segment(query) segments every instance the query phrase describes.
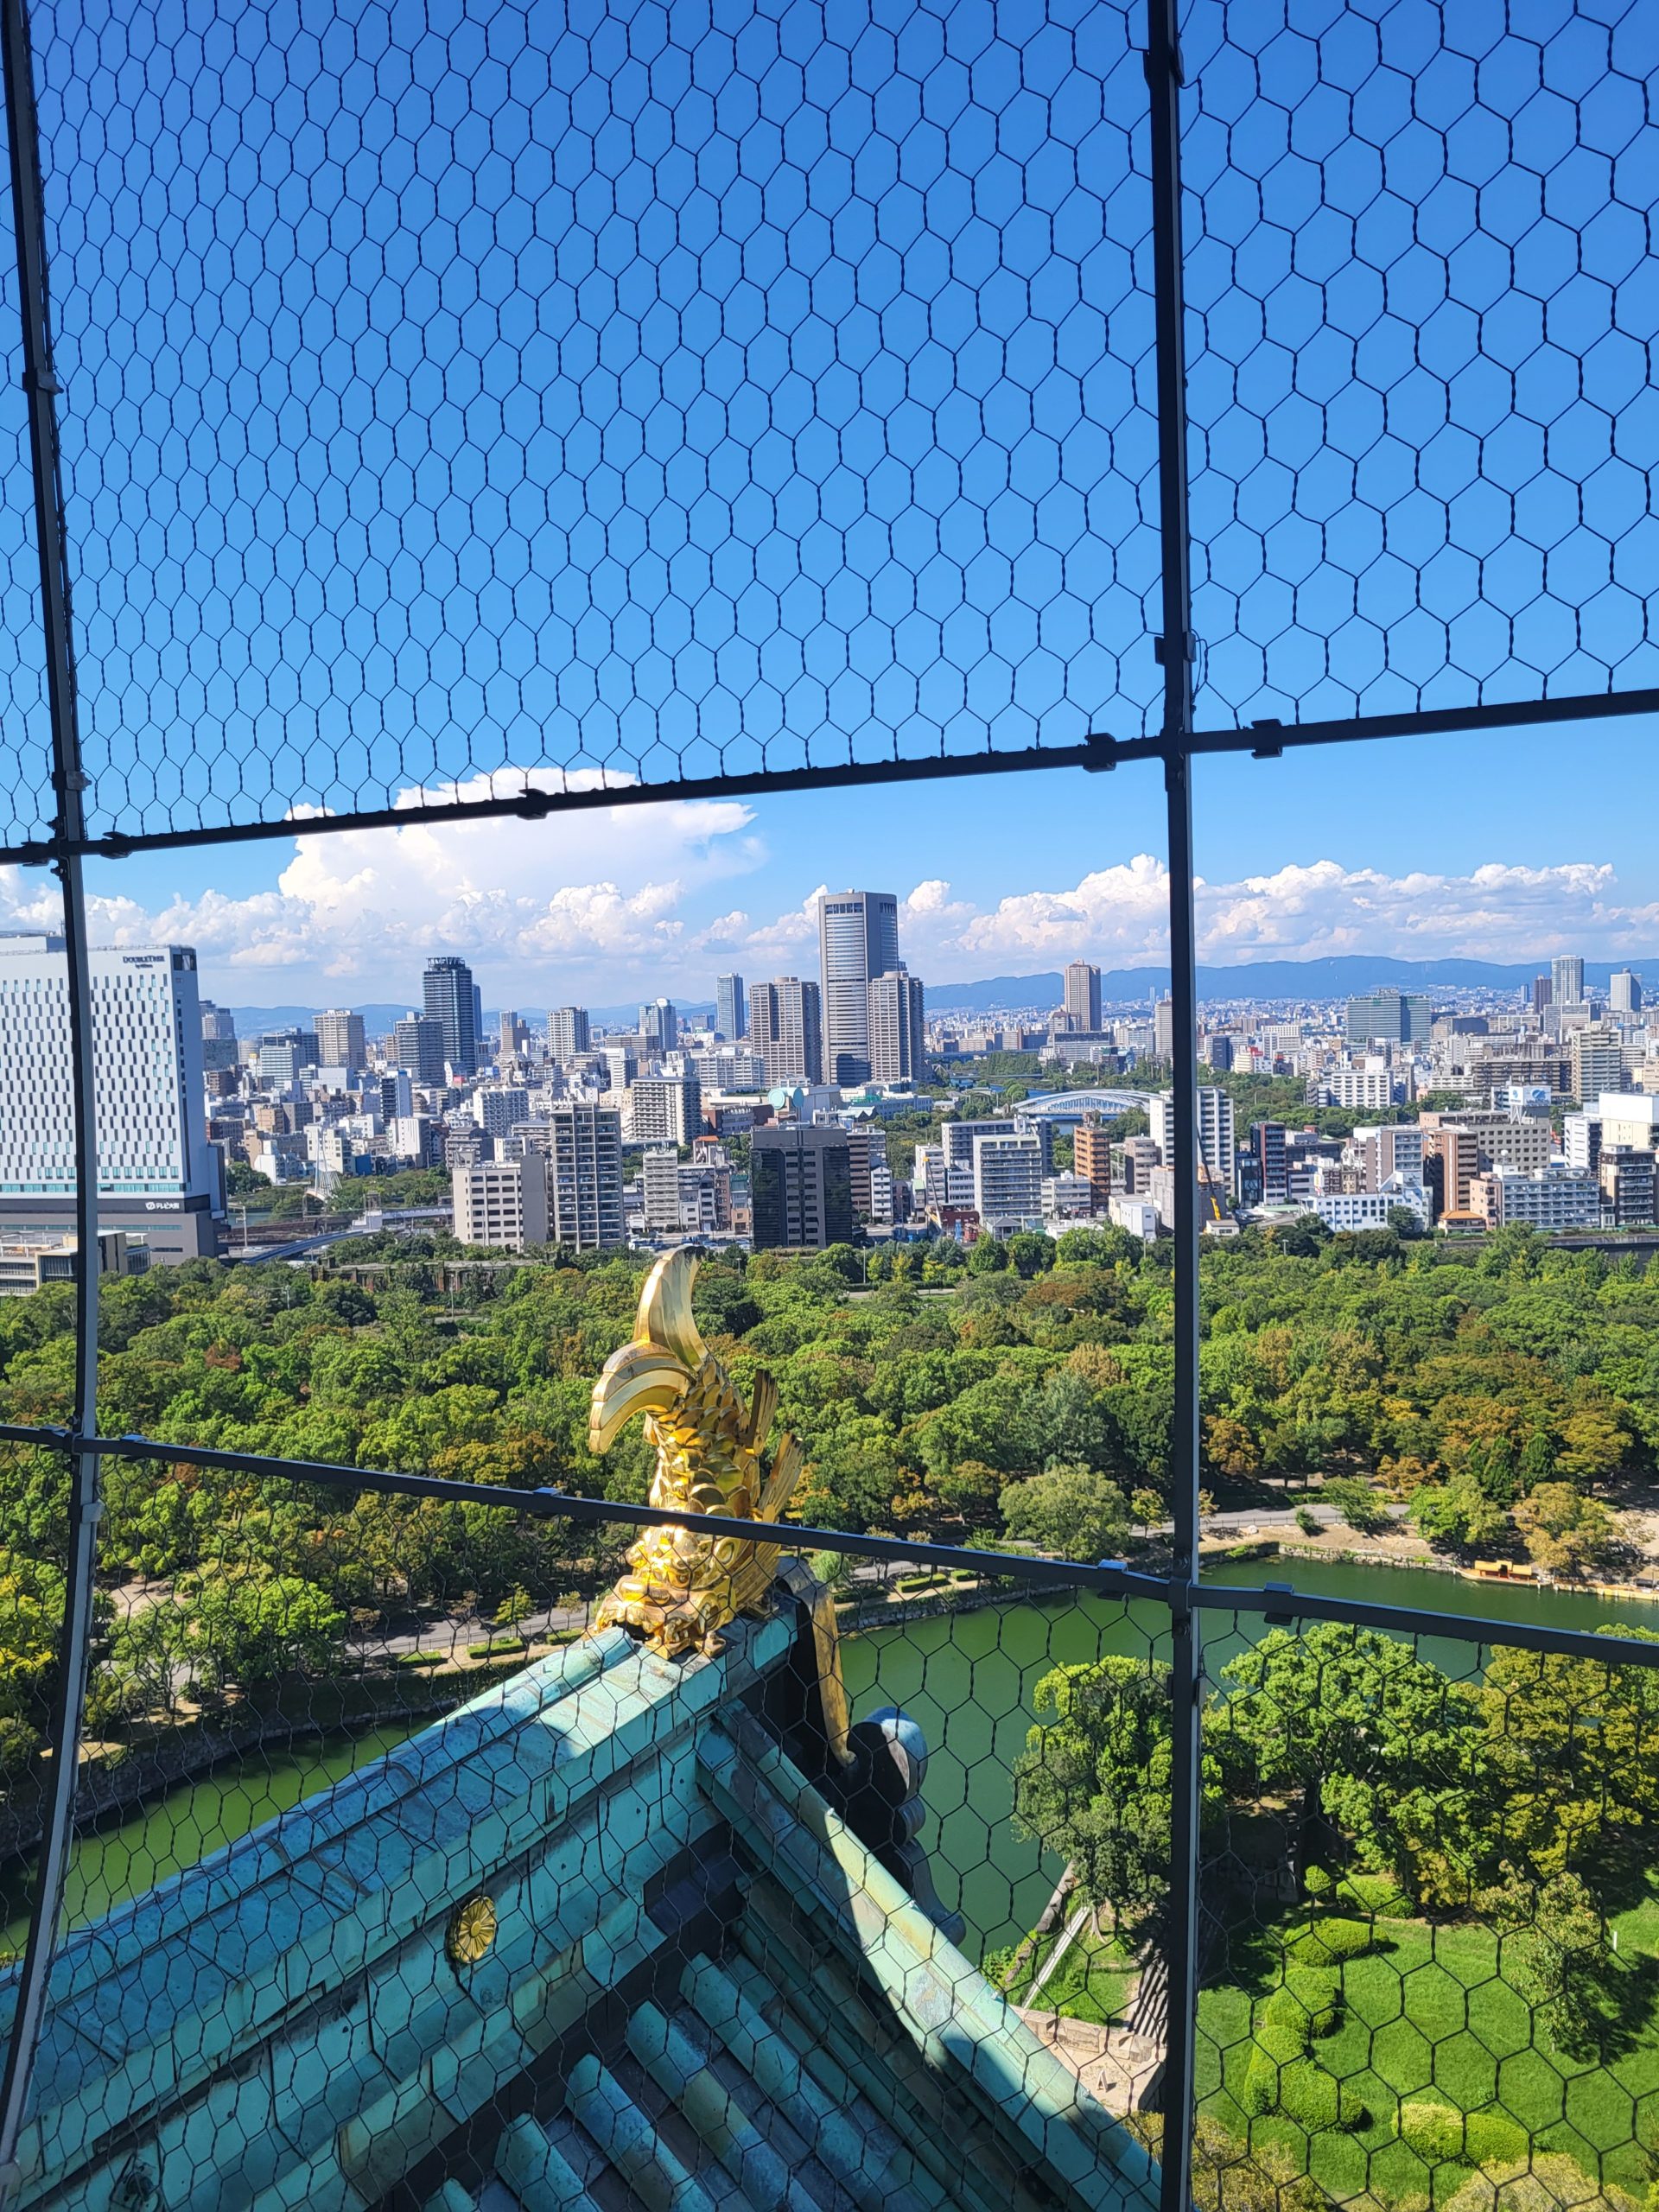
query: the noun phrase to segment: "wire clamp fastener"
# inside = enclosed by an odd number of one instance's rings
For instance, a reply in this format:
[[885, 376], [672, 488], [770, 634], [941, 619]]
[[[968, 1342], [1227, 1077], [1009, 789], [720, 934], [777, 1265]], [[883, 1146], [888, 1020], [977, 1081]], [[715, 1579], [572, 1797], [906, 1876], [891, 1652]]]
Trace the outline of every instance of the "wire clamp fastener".
[[[1168, 70], [1177, 88], [1184, 88], [1186, 83], [1182, 50], [1179, 43], [1173, 43], [1169, 48]], [[1157, 88], [1158, 72], [1152, 50], [1147, 48], [1142, 51], [1143, 73], [1148, 86], [1155, 92]]]
[[[1295, 1617], [1293, 1611], [1287, 1610], [1281, 1611], [1266, 1611], [1262, 1616], [1267, 1625], [1287, 1627], [1293, 1626]], [[1288, 1583], [1268, 1582], [1263, 1586], [1267, 1592], [1289, 1599], [1294, 1596], [1294, 1586]]]

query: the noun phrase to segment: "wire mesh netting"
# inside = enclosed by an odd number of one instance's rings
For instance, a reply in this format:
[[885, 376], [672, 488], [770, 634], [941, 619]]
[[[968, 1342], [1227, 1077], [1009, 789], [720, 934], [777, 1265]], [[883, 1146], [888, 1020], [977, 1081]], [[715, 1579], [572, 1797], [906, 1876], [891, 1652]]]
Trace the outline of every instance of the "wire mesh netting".
[[1653, 621], [1655, 410], [1650, 352], [1659, 325], [1659, 273], [1651, 252], [1659, 156], [1652, 101], [1659, 30], [1649, 9], [1548, 0], [1518, 11], [1493, 0], [1447, 7], [1222, 4], [1198, 0], [1185, 25], [1191, 465], [1201, 724], [1329, 719], [1651, 686], [1659, 672]]
[[[1150, 730], [1160, 696], [1147, 119], [1138, 22], [1125, 7], [981, 9], [601, 7], [561, 16], [460, 0], [452, 7], [115, 9], [42, 24], [37, 62], [91, 835], [128, 837], [553, 791], [1026, 750]], [[1185, 26], [1185, 154], [1199, 721], [1305, 720], [1616, 692], [1653, 684], [1650, 351], [1659, 318], [1653, 249], [1656, 33], [1644, 10], [1556, 0], [1533, 10], [1207, 4]], [[42, 838], [51, 813], [43, 757], [25, 747], [10, 777], [9, 846]], [[26, 456], [18, 452], [14, 569], [28, 594]], [[34, 654], [11, 673], [32, 710]]]
[[1145, 99], [1126, 10], [652, 5], [538, 11], [483, 0], [472, 5], [123, 7], [38, 25], [38, 67], [91, 834], [169, 831], [612, 779], [650, 781], [1079, 741], [1103, 715], [1138, 727], [1157, 687], [1143, 605], [1158, 572], [1147, 495], [1156, 443], [1142, 379], [1152, 321], [1138, 266], [1148, 213], [1130, 156]]
[[[364, 2202], [482, 2207], [683, 2202], [1020, 2206], [1149, 2200], [1167, 2018], [1169, 1692], [1162, 1609], [1033, 1581], [1029, 1565], [985, 1553], [911, 1571], [849, 1551], [797, 1564], [714, 1653], [661, 1660], [597, 1613], [636, 1530], [365, 1493], [354, 1500], [226, 1475], [178, 1558], [114, 1591], [105, 1612], [60, 1950], [34, 2100], [42, 2202], [192, 2202], [249, 2176], [282, 2201], [327, 2202], [344, 2177]], [[820, 1637], [837, 1622], [842, 1711]], [[155, 1464], [154, 1483], [200, 1476]]]
[[[16, 1876], [41, 1839], [49, 1794], [50, 1776], [40, 1754], [52, 1736], [60, 1689], [60, 1650], [65, 1620], [70, 1490], [68, 1463], [62, 1452], [0, 1442], [0, 1616], [5, 1622], [5, 1665], [0, 1671], [0, 1866]], [[0, 1959], [14, 1962], [28, 1936], [27, 1909], [22, 1910], [0, 1937]]]
[[1659, 1803], [1659, 1671], [1620, 1657], [1643, 1632], [1620, 1630], [1605, 1660], [1395, 1634], [1330, 1622], [1276, 1626], [1224, 1612], [1209, 1618], [1203, 1981], [1198, 2008], [1199, 2151], [1226, 2196], [1228, 2164], [1246, 2155], [1300, 2202], [1618, 2208], [1643, 2202], [1656, 2168], [1659, 2043], [1653, 2018], [1659, 1930], [1652, 1825]]

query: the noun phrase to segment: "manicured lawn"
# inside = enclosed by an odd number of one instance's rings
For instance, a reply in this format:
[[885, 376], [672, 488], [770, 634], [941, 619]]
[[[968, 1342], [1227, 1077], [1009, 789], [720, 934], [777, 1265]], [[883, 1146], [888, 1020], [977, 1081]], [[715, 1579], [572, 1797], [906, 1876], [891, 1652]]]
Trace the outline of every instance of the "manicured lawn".
[[1032, 2004], [1099, 2026], [1119, 2019], [1133, 1972], [1123, 1949], [1115, 1937], [1099, 1936], [1086, 1927], [1072, 1942], [1057, 1970], [1033, 1999], [1030, 1993], [1032, 1982], [1058, 1937], [1047, 1938], [1027, 1972], [1006, 1993], [1012, 2002], [1021, 2005]]
[[1500, 2109], [1528, 2131], [1538, 2150], [1566, 2153], [1590, 2176], [1643, 2197], [1650, 2168], [1637, 2139], [1659, 2115], [1659, 2023], [1655, 2020], [1656, 1968], [1659, 1968], [1659, 1904], [1651, 1899], [1618, 1918], [1618, 1986], [1624, 2014], [1618, 2053], [1605, 2065], [1560, 2053], [1499, 1970], [1497, 1938], [1482, 1927], [1377, 1919], [1375, 1951], [1340, 1967], [1347, 2018], [1335, 2034], [1313, 2044], [1313, 2060], [1365, 2101], [1370, 2124], [1351, 2133], [1328, 2128], [1310, 2136], [1280, 2110], [1251, 2119], [1242, 2101], [1262, 2006], [1281, 1980], [1287, 1944], [1307, 1922], [1302, 1914], [1233, 1934], [1228, 1977], [1201, 1995], [1198, 2094], [1207, 2109], [1236, 2133], [1282, 2145], [1335, 2197], [1365, 2191], [1393, 2202], [1443, 2202], [1467, 2175], [1467, 2166], [1444, 2164], [1432, 2170], [1397, 2133], [1402, 2101], [1446, 2104], [1464, 2112]]

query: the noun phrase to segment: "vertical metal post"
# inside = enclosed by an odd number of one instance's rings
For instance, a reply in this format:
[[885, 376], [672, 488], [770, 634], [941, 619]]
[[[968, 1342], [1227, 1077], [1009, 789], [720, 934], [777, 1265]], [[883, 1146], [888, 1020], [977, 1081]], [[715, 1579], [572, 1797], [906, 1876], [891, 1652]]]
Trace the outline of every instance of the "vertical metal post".
[[1193, 702], [1179, 124], [1180, 60], [1178, 0], [1147, 0], [1147, 81], [1148, 86], [1159, 443], [1165, 760], [1171, 930], [1174, 1177], [1174, 1398], [1172, 1433], [1172, 1502], [1175, 1553], [1171, 1580], [1173, 1748], [1170, 1897], [1166, 1936], [1170, 2001], [1163, 2101], [1162, 2212], [1185, 2212], [1190, 2202], [1199, 1931], [1198, 1909], [1201, 1774], [1199, 1618], [1193, 1599], [1198, 1548], [1199, 1388], [1197, 1006], [1191, 775]]
[[0, 0], [0, 40], [20, 289], [22, 366], [34, 486], [56, 812], [54, 824], [67, 969], [76, 1190], [77, 1268], [75, 1393], [69, 1461], [69, 1542], [49, 1789], [41, 1849], [38, 1885], [0, 2094], [0, 2194], [10, 2194], [18, 2180], [17, 2152], [44, 2012], [72, 1831], [91, 1641], [100, 1496], [99, 1458], [83, 1443], [96, 1435], [98, 1339], [98, 1166], [92, 1009], [81, 861], [72, 846], [85, 836], [84, 795], [71, 624], [67, 542], [63, 505], [45, 248], [44, 215], [30, 35], [25, 0]]

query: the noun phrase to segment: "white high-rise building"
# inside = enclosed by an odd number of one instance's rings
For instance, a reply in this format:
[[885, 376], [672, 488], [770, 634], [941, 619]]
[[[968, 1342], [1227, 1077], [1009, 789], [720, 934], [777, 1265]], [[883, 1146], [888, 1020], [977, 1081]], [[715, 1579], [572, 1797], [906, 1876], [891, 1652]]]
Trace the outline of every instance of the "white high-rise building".
[[[1202, 1086], [1198, 1092], [1198, 1153], [1212, 1181], [1232, 1195], [1236, 1190], [1236, 1154], [1233, 1099], [1230, 1094], [1218, 1089]], [[1173, 1095], [1166, 1093], [1153, 1096], [1148, 1106], [1150, 1133], [1166, 1165], [1174, 1165], [1173, 1122]]]
[[833, 1083], [853, 1085], [870, 1079], [869, 985], [875, 978], [891, 974], [899, 967], [896, 895], [886, 893], [850, 891], [822, 894], [818, 900], [825, 1078]]
[[546, 1164], [539, 1153], [527, 1152], [518, 1160], [488, 1160], [454, 1169], [452, 1179], [455, 1237], [464, 1244], [518, 1250], [550, 1241]]
[[1624, 1078], [1623, 1040], [1618, 1028], [1590, 1027], [1574, 1031], [1570, 1037], [1569, 1048], [1573, 1096], [1583, 1104], [1599, 1097], [1603, 1092], [1619, 1091]]
[[366, 1048], [364, 1018], [360, 1014], [345, 1009], [328, 1009], [316, 1015], [316, 1031], [319, 1062], [325, 1066], [343, 1066], [349, 1070], [358, 1070], [366, 1065]]
[[1038, 1135], [977, 1135], [973, 1143], [974, 1202], [983, 1230], [992, 1234], [1040, 1224], [1043, 1217], [1042, 1189], [1045, 1178], [1044, 1146]]
[[472, 1093], [471, 1103], [474, 1122], [495, 1139], [505, 1138], [516, 1124], [529, 1118], [530, 1103], [527, 1088], [512, 1085], [490, 1085], [480, 1087]]
[[585, 1103], [556, 1103], [548, 1117], [548, 1202], [550, 1240], [585, 1250], [622, 1244], [626, 1236], [622, 1194], [621, 1116], [617, 1109]]
[[1362, 1188], [1374, 1192], [1395, 1173], [1421, 1184], [1423, 1179], [1423, 1132], [1415, 1122], [1359, 1127], [1354, 1130], [1348, 1150], [1362, 1171]]
[[1519, 1223], [1546, 1231], [1599, 1226], [1600, 1219], [1601, 1193], [1597, 1175], [1569, 1167], [1550, 1167], [1529, 1171], [1499, 1165], [1488, 1174], [1475, 1178], [1471, 1185], [1472, 1210], [1484, 1212], [1494, 1228]]
[[569, 1059], [588, 1052], [590, 1049], [590, 1025], [588, 1012], [578, 1007], [564, 1007], [552, 1009], [548, 1013], [549, 1054], [556, 1060]]
[[1555, 956], [1551, 963], [1552, 1003], [1557, 1007], [1579, 1004], [1584, 1001], [1584, 961], [1580, 956]]
[[695, 1075], [675, 1077], [641, 1077], [629, 1087], [626, 1095], [627, 1141], [642, 1144], [659, 1140], [686, 1145], [702, 1133], [701, 1085]]
[[1404, 1089], [1403, 1082], [1386, 1065], [1370, 1065], [1361, 1068], [1331, 1068], [1309, 1079], [1309, 1091], [1319, 1093], [1318, 1098], [1310, 1097], [1310, 1104], [1325, 1103], [1352, 1109], [1376, 1111], [1392, 1106]]
[[[202, 1025], [194, 950], [169, 946], [91, 950], [100, 1229], [143, 1230], [154, 1263], [213, 1255], [218, 1246], [213, 1217], [223, 1210], [218, 1156], [207, 1140], [203, 1105]], [[61, 936], [20, 934], [0, 938], [0, 1224], [68, 1230], [73, 1226], [76, 1191], [67, 955]]]
[[1632, 1013], [1642, 1010], [1643, 1000], [1642, 979], [1633, 971], [1627, 969], [1613, 971], [1610, 976], [1609, 1007], [1614, 1013]]

